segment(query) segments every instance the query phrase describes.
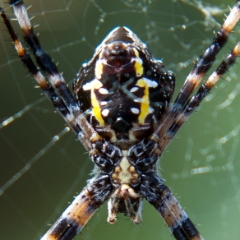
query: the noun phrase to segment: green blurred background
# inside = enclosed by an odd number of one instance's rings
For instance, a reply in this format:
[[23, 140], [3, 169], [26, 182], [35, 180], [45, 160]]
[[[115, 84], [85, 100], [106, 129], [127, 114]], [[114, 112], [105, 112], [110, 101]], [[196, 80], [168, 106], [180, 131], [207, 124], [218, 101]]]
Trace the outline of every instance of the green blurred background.
[[[0, 117], [1, 122], [20, 112], [11, 123], [0, 128], [0, 189], [11, 179], [17, 180], [0, 194], [0, 239], [6, 240], [19, 239], [38, 239], [58, 217], [72, 199], [84, 186], [93, 166], [86, 152], [71, 132], [67, 133], [51, 145], [52, 139], [64, 129], [65, 123], [54, 111], [51, 104], [42, 96], [40, 90], [33, 88], [37, 85], [20, 63], [3, 24], [0, 24], [0, 102], [1, 106]], [[228, 13], [228, 5], [233, 6], [235, 0], [188, 1], [166, 0], [161, 1], [133, 0], [124, 1], [54, 0], [34, 0], [25, 2], [26, 6], [33, 5], [28, 11], [34, 25], [41, 25], [34, 30], [39, 34], [42, 45], [54, 58], [69, 85], [82, 64], [90, 59], [96, 47], [112, 28], [121, 25], [129, 26], [148, 46], [155, 58], [162, 58], [167, 68], [175, 72], [177, 79], [176, 93], [179, 89], [192, 66], [193, 62], [213, 37], [213, 31], [218, 29], [218, 23], [222, 23], [224, 14]], [[240, 239], [240, 183], [239, 138], [240, 120], [239, 103], [240, 99], [239, 66], [238, 62], [219, 83], [202, 105], [179, 132], [164, 154], [159, 165], [163, 177], [204, 237], [211, 240]], [[160, 216], [149, 204], [145, 202], [143, 212], [143, 223], [139, 226], [134, 226], [130, 220], [120, 214], [115, 225], [107, 225], [107, 205], [103, 205], [76, 239], [118, 240], [123, 239], [139, 240], [150, 239], [173, 239]], [[218, 58], [221, 59], [240, 38], [239, 26]], [[1, 3], [10, 18], [14, 16], [6, 3]], [[21, 170], [27, 163], [29, 168], [23, 175]], [[17, 23], [13, 22], [16, 32], [21, 36]]]

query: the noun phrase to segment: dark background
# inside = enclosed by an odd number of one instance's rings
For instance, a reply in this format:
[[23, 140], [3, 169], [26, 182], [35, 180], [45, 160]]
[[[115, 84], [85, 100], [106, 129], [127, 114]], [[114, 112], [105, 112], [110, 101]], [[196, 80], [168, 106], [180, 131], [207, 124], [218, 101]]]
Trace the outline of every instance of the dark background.
[[[53, 143], [54, 136], [58, 135], [65, 127], [64, 121], [54, 111], [51, 104], [42, 96], [40, 90], [33, 88], [37, 85], [20, 63], [3, 24], [0, 24], [0, 104], [0, 122], [15, 116], [10, 124], [0, 127], [0, 189], [4, 190], [0, 196], [0, 239], [38, 239], [58, 217], [72, 199], [84, 186], [93, 166], [86, 152], [70, 131]], [[121, 25], [125, 25], [132, 29], [148, 46], [155, 58], [162, 58], [167, 68], [175, 72], [177, 79], [176, 93], [179, 89], [192, 66], [193, 62], [213, 37], [212, 31], [219, 29], [217, 23], [222, 23], [224, 13], [228, 13], [228, 4], [232, 6], [235, 1], [203, 1], [203, 8], [198, 1], [140, 1], [91, 1], [83, 0], [61, 1], [34, 0], [25, 2], [26, 6], [33, 5], [28, 11], [34, 25], [41, 25], [34, 30], [39, 33], [42, 45], [54, 58], [69, 85], [83, 62], [90, 59], [96, 47], [112, 28]], [[165, 152], [160, 163], [161, 174], [200, 231], [204, 238], [213, 240], [238, 239], [240, 234], [239, 222], [240, 202], [239, 119], [239, 62], [229, 72], [227, 76], [220, 80], [216, 87], [198, 110], [183, 127]], [[103, 205], [76, 239], [105, 239], [172, 239], [171, 235], [160, 216], [149, 204], [145, 202], [143, 212], [143, 223], [139, 226], [134, 226], [130, 220], [119, 214], [117, 224], [112, 226], [107, 223], [107, 205]], [[240, 38], [238, 27], [218, 59], [228, 52]], [[6, 3], [2, 4], [9, 17], [14, 18], [11, 10]], [[13, 22], [16, 32], [21, 36], [17, 23]], [[24, 174], [20, 171], [27, 164], [28, 169]], [[14, 182], [8, 188], [3, 187], [10, 181]], [[213, 15], [208, 15], [210, 10]]]

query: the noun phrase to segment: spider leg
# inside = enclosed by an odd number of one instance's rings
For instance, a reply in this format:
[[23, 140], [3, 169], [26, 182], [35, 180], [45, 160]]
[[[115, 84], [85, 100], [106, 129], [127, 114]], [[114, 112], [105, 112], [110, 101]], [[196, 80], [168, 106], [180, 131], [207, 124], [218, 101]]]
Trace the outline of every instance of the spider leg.
[[[23, 60], [26, 55], [25, 50], [23, 53], [23, 48], [19, 46], [19, 41], [14, 41], [15, 47], [18, 51], [19, 56], [21, 60], [30, 72], [40, 85], [42, 87], [43, 83], [45, 86], [44, 91], [49, 88], [48, 93], [52, 92], [52, 96], [60, 98], [62, 103], [64, 103], [64, 107], [70, 113], [68, 118], [64, 117], [64, 119], [72, 129], [74, 124], [78, 129], [77, 134], [78, 138], [84, 146], [88, 151], [92, 149], [92, 143], [102, 139], [86, 119], [85, 114], [81, 112], [80, 108], [77, 102], [68, 88], [66, 83], [63, 77], [59, 72], [56, 65], [48, 54], [47, 55], [41, 47], [37, 37], [34, 33], [27, 12], [22, 0], [11, 0], [10, 4], [13, 8], [14, 13], [17, 19], [22, 30], [23, 36], [34, 56], [38, 65], [40, 66], [41, 70], [45, 72], [50, 83], [39, 79], [44, 79], [38, 70], [36, 75], [37, 68], [35, 65], [33, 68], [33, 61], [30, 61], [28, 56], [27, 60]], [[12, 38], [14, 32], [11, 26], [9, 29], [10, 23], [8, 20], [8, 24], [5, 23], [8, 29]], [[56, 89], [59, 95], [53, 93]], [[17, 39], [15, 36], [13, 40]], [[5, 15], [5, 20], [7, 19]], [[52, 98], [49, 99], [52, 101]]]
[[231, 53], [227, 55], [217, 68], [210, 76], [199, 88], [196, 94], [191, 97], [188, 101], [183, 108], [180, 113], [178, 113], [174, 121], [167, 131], [166, 132], [161, 139], [159, 146], [160, 149], [165, 149], [169, 143], [183, 124], [186, 122], [189, 117], [195, 110], [200, 104], [202, 101], [208, 94], [212, 88], [221, 77], [224, 73], [225, 74], [228, 70], [235, 62], [240, 53], [240, 42], [238, 42], [238, 43], [231, 52]]
[[81, 130], [78, 125], [74, 122], [73, 116], [70, 112], [65, 104], [62, 100], [62, 99], [58, 97], [53, 88], [45, 79], [42, 74], [36, 66], [29, 55], [22, 46], [21, 42], [20, 42], [15, 33], [10, 22], [2, 8], [0, 8], [1, 17], [2, 17], [10, 35], [12, 39], [21, 61], [31, 74], [38, 83], [41, 88], [46, 96], [53, 104], [55, 108], [69, 125], [76, 134], [78, 136], [80, 136]]
[[[215, 58], [216, 52], [218, 52], [224, 44], [226, 40], [225, 34], [228, 35], [235, 24], [236, 24], [240, 17], [240, 2], [239, 0], [230, 13], [217, 37], [213, 41], [212, 46], [204, 52], [200, 59], [188, 77], [181, 91], [166, 117], [160, 127], [156, 130], [152, 136], [152, 140], [159, 143], [154, 152], [160, 155], [167, 146], [179, 129], [199, 105], [223, 74], [235, 63], [236, 59], [240, 53], [240, 42], [236, 45], [229, 55], [227, 55], [210, 77], [200, 86], [196, 94], [190, 98], [191, 94], [201, 81], [206, 72], [210, 67]], [[141, 187], [141, 193], [160, 213], [176, 239], [181, 240], [203, 239], [168, 187], [164, 185], [161, 179], [157, 176], [143, 176], [143, 183]], [[221, 40], [220, 47], [218, 46], [215, 51], [213, 51], [214, 47], [219, 44], [216, 39], [221, 35], [220, 32], [223, 32], [223, 37], [224, 41]]]
[[174, 104], [183, 106], [190, 95], [193, 91], [199, 84], [205, 75], [212, 65], [215, 60], [216, 56], [223, 47], [227, 41], [230, 33], [232, 32], [233, 28], [239, 20], [240, 16], [240, 1], [237, 1], [233, 8], [224, 22], [222, 26], [220, 31], [218, 31], [211, 44], [201, 55], [188, 76], [179, 94], [176, 99]]
[[75, 114], [80, 114], [80, 109], [68, 88], [65, 81], [62, 76], [59, 72], [56, 65], [50, 56], [41, 48], [40, 43], [38, 39], [33, 30], [31, 23], [27, 14], [27, 11], [23, 3], [23, 1], [19, 0], [11, 0], [10, 3], [13, 9], [15, 15], [21, 28], [23, 35], [24, 39], [32, 52], [35, 58], [37, 63], [40, 67], [42, 71], [46, 72], [48, 78], [52, 86], [58, 91], [68, 108]]
[[107, 222], [111, 224], [114, 224], [116, 222], [117, 218], [116, 218], [119, 206], [119, 202], [120, 198], [119, 197], [117, 194], [113, 194], [109, 200], [108, 203], [108, 217]]
[[79, 233], [96, 211], [113, 192], [114, 190], [111, 183], [108, 175], [101, 175], [92, 179], [88, 184], [63, 213], [60, 217], [52, 226], [48, 231], [40, 240], [50, 240], [48, 239], [54, 240], [58, 239], [59, 240], [70, 240]]
[[[53, 225], [43, 237], [42, 239], [72, 239], [85, 225], [99, 207], [113, 192], [112, 186], [110, 183], [109, 176], [105, 175], [99, 177], [95, 177], [80, 194]], [[71, 108], [71, 101], [75, 101], [71, 96], [66, 100], [61, 91], [54, 85], [46, 81], [40, 71], [36, 66], [29, 55], [22, 46], [21, 42], [18, 39], [7, 17], [2, 8], [0, 8], [0, 12], [5, 24], [12, 39], [21, 61], [41, 87], [44, 93], [64, 119], [77, 135], [87, 150], [92, 150], [92, 145], [97, 138], [94, 139], [94, 135], [95, 131], [91, 129], [83, 114], [79, 115], [78, 121], [75, 121], [76, 117], [76, 113]], [[17, 10], [26, 14], [25, 8], [20, 0], [16, 5], [15, 14]], [[46, 65], [51, 65], [52, 61], [47, 57], [46, 59], [42, 59]], [[25, 17], [18, 15], [20, 21], [24, 22]], [[49, 70], [46, 66], [49, 79], [51, 79], [50, 68]], [[86, 142], [89, 137], [92, 138], [90, 142]], [[56, 94], [55, 89], [57, 89], [60, 97]], [[67, 89], [65, 82], [64, 83], [64, 89]], [[46, 70], [43, 67], [42, 70]], [[21, 4], [19, 8], [19, 4]]]
[[[154, 152], [160, 155], [167, 146], [181, 126], [185, 123], [188, 118], [195, 110], [210, 91], [211, 89], [226, 71], [235, 63], [236, 59], [240, 53], [240, 43], [237, 44], [231, 52], [221, 63], [213, 73], [199, 88], [196, 94], [190, 98], [191, 94], [201, 81], [206, 72], [212, 64], [214, 60], [216, 53], [210, 51], [218, 44], [217, 37], [213, 41], [212, 47], [206, 50], [188, 77], [179, 95], [167, 114], [161, 126], [153, 134], [152, 138], [155, 142], [159, 142], [158, 146]], [[176, 239], [180, 240], [195, 239], [203, 239], [168, 187], [164, 185], [161, 179], [157, 176], [145, 176], [145, 181], [142, 185], [142, 194], [160, 213]], [[220, 32], [227, 32], [227, 36], [235, 24], [236, 24], [240, 17], [240, 1], [238, 1], [227, 18]], [[220, 47], [216, 49], [218, 52], [225, 42], [221, 42]], [[209, 51], [211, 54], [207, 56]], [[218, 35], [222, 35], [219, 32]]]
[[[132, 202], [128, 195], [129, 194], [123, 193], [121, 188], [118, 188], [111, 196], [108, 202], [108, 217], [107, 222], [111, 223], [109, 224], [113, 224], [116, 222], [118, 213], [121, 212], [125, 214], [125, 216], [129, 216], [135, 224], [138, 224], [142, 222], [142, 217], [141, 215], [142, 211], [143, 199], [142, 198], [138, 198], [136, 202]], [[125, 209], [124, 213], [119, 209]]]
[[173, 235], [176, 240], [203, 240], [198, 231], [190, 219], [168, 187], [164, 185], [162, 179], [156, 175], [146, 175], [142, 176], [142, 182], [139, 193], [146, 198], [147, 201], [154, 206], [161, 215], [167, 225], [171, 231]]
[[157, 142], [166, 133], [172, 124], [177, 115], [181, 112], [183, 107], [189, 99], [191, 95], [195, 88], [199, 85], [206, 73], [210, 68], [215, 60], [216, 56], [223, 47], [227, 41], [228, 37], [231, 32], [233, 28], [239, 20], [240, 16], [240, 1], [237, 2], [232, 9], [226, 19], [222, 26], [220, 31], [218, 31], [211, 44], [203, 53], [195, 64], [192, 70], [188, 76], [175, 101], [171, 107], [169, 111], [164, 118], [161, 124], [155, 132], [152, 138]]

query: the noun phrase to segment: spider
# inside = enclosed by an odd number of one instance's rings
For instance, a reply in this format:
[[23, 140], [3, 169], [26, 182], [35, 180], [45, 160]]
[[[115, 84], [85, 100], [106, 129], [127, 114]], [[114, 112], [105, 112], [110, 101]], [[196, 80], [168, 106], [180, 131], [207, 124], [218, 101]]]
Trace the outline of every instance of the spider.
[[[194, 225], [173, 194], [158, 175], [157, 168], [158, 161], [164, 151], [179, 129], [186, 121], [220, 78], [236, 60], [240, 52], [240, 41], [225, 58], [207, 80], [198, 87], [207, 72], [214, 62], [216, 56], [226, 42], [230, 33], [240, 18], [240, 0], [236, 3], [210, 45], [201, 55], [188, 76], [175, 101], [171, 102], [175, 84], [175, 78], [172, 72], [168, 71], [162, 62], [152, 57], [145, 44], [129, 29], [125, 27], [118, 27], [111, 31], [101, 44], [97, 47], [92, 59], [87, 63], [83, 65], [73, 83], [73, 94], [72, 94], [51, 58], [41, 47], [38, 38], [34, 33], [24, 5], [22, 0], [11, 0], [10, 3], [16, 16], [23, 33], [24, 38], [36, 61], [39, 69], [22, 46], [2, 8], [0, 8], [1, 15], [11, 37], [20, 59], [42, 89], [46, 96], [73, 131], [89, 153], [90, 157], [95, 164], [94, 176], [82, 191], [41, 239], [71, 239], [79, 233], [100, 206], [108, 199], [108, 222], [114, 225], [118, 213], [122, 213], [131, 218], [135, 224], [139, 224], [142, 219], [141, 215], [143, 198], [152, 204], [161, 215], [176, 240], [198, 240], [203, 238]], [[198, 86], [196, 94], [191, 94]], [[48, 81], [44, 77], [41, 72], [46, 74]]]

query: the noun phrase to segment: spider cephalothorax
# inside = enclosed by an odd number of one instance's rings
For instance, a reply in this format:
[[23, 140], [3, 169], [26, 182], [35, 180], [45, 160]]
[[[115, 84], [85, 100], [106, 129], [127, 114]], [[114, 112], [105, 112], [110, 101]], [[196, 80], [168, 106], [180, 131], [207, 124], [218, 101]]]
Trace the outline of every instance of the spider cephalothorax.
[[[158, 175], [156, 163], [176, 133], [198, 106], [214, 85], [235, 61], [240, 52], [240, 42], [236, 45], [207, 80], [198, 87], [205, 75], [214, 62], [216, 56], [226, 42], [230, 33], [240, 17], [240, 0], [236, 3], [209, 47], [204, 51], [188, 76], [175, 101], [171, 102], [175, 81], [174, 75], [165, 69], [162, 62], [153, 58], [143, 43], [127, 27], [120, 27], [113, 30], [97, 49], [91, 61], [83, 65], [73, 85], [74, 96], [71, 92], [50, 56], [43, 51], [30, 23], [26, 10], [21, 0], [10, 1], [22, 31], [25, 39], [40, 69], [35, 65], [30, 56], [23, 48], [2, 8], [0, 8], [1, 15], [12, 39], [21, 61], [39, 84], [45, 94], [85, 147], [96, 166], [94, 171], [95, 175], [87, 185], [44, 236], [42, 239], [55, 239], [70, 240], [81, 230], [99, 207], [108, 199], [108, 223], [115, 223], [117, 213], [123, 213], [137, 223], [141, 222], [142, 201], [145, 199], [156, 208], [163, 218], [176, 240], [203, 240], [198, 231], [169, 189]], [[41, 70], [46, 74], [48, 81], [43, 77]], [[199, 87], [195, 94], [192, 92]]]

